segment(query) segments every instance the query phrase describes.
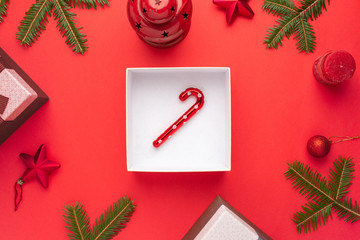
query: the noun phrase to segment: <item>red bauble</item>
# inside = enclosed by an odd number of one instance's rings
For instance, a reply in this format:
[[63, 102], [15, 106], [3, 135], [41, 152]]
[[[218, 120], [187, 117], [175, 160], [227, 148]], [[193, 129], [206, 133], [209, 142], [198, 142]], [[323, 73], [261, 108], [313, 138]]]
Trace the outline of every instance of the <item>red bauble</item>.
[[320, 158], [325, 156], [329, 153], [331, 145], [331, 141], [327, 138], [325, 136], [319, 135], [317, 135], [310, 138], [307, 143], [307, 149], [310, 155], [311, 155], [314, 157]]

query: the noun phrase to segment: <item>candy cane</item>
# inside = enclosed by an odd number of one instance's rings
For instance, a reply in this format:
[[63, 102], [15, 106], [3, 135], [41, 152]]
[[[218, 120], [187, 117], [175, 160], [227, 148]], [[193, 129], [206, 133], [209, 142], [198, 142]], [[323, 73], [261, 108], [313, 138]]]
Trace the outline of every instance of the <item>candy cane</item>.
[[173, 134], [182, 126], [193, 116], [201, 109], [204, 104], [204, 96], [202, 92], [198, 89], [194, 88], [188, 88], [178, 96], [181, 101], [185, 101], [189, 96], [195, 96], [197, 99], [196, 103], [191, 107], [176, 121], [157, 138], [153, 143], [154, 147], [158, 147], [163, 144], [166, 140], [170, 138], [172, 134]]

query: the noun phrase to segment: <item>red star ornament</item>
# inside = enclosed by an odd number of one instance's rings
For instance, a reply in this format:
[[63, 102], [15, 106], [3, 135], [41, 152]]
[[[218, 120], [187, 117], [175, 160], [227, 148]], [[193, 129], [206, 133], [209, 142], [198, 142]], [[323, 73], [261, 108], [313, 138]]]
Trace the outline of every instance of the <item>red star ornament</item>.
[[35, 156], [30, 155], [25, 153], [21, 153], [20, 156], [21, 160], [24, 162], [27, 167], [27, 168], [21, 178], [23, 182], [26, 182], [36, 177], [44, 188], [48, 188], [48, 177], [50, 173], [57, 169], [61, 166], [60, 164], [54, 161], [48, 160], [46, 158], [46, 149], [44, 145], [41, 145], [37, 152], [36, 152]]
[[237, 9], [238, 14], [245, 17], [252, 18], [254, 15], [254, 13], [250, 7], [248, 3], [248, 0], [213, 0], [213, 3], [218, 6], [226, 9], [226, 19], [228, 24], [230, 24], [233, 17]]
[[38, 180], [44, 188], [48, 188], [48, 180], [49, 174], [51, 174], [54, 170], [59, 169], [61, 165], [55, 161], [47, 160], [46, 153], [46, 149], [44, 145], [41, 145], [34, 156], [24, 153], [20, 153], [20, 157], [27, 167], [27, 168], [23, 174], [18, 180], [15, 184], [15, 211], [17, 210], [19, 205], [22, 200], [23, 184], [32, 179], [37, 178]]

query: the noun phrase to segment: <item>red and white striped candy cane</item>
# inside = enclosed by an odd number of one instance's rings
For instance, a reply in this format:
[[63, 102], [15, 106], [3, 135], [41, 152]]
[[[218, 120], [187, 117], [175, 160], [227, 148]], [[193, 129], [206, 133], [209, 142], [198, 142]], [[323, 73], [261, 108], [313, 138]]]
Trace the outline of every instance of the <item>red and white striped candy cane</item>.
[[193, 116], [201, 109], [204, 104], [204, 96], [202, 92], [198, 89], [194, 88], [188, 88], [178, 96], [181, 101], [185, 101], [188, 97], [193, 96], [195, 96], [197, 99], [196, 103], [191, 107], [176, 121], [159, 136], [153, 143], [154, 147], [158, 147], [164, 143], [173, 134], [182, 126]]

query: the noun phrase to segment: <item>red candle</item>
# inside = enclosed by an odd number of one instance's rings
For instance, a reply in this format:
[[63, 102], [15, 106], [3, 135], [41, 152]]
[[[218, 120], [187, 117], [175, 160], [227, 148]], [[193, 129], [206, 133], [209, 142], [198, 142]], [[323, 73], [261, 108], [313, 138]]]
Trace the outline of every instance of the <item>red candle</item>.
[[352, 55], [345, 51], [331, 51], [316, 60], [313, 66], [313, 73], [316, 79], [320, 82], [326, 84], [336, 84], [341, 83], [349, 79], [353, 76], [356, 69], [356, 64], [354, 59]]

